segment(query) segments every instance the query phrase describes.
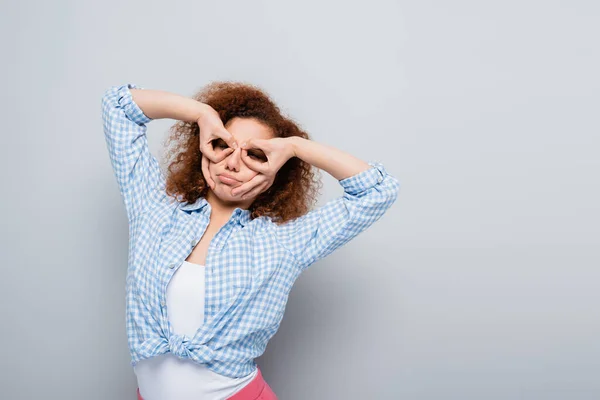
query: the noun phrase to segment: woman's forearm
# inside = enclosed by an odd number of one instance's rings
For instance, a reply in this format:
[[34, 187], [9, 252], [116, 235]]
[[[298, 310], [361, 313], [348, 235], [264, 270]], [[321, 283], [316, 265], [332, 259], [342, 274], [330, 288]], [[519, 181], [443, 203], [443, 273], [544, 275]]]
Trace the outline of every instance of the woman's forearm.
[[371, 166], [366, 162], [334, 147], [299, 137], [290, 137], [294, 151], [295, 156], [312, 165], [327, 172], [339, 181], [371, 168]]
[[147, 117], [154, 119], [159, 119], [166, 118], [189, 122], [196, 122], [208, 105], [187, 97], [173, 93], [159, 90], [143, 89], [130, 89], [134, 101], [142, 110]]

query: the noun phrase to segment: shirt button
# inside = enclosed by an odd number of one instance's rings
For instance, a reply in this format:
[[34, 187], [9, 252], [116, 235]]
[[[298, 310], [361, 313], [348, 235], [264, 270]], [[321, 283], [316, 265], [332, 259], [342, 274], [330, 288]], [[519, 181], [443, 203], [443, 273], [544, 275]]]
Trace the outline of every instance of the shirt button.
[[174, 269], [176, 267], [177, 263], [173, 263], [169, 265], [170, 270], [171, 269]]
[[166, 305], [164, 301], [161, 301], [160, 303], [161, 307], [165, 307], [165, 305]]

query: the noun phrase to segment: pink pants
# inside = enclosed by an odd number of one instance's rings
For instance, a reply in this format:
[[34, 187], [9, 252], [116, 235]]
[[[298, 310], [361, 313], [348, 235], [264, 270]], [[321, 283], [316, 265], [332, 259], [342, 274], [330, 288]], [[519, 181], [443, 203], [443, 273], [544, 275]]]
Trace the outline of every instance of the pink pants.
[[[277, 396], [263, 378], [262, 373], [258, 366], [258, 372], [254, 379], [237, 393], [227, 399], [228, 400], [278, 400]], [[137, 396], [138, 400], [144, 400], [140, 393], [138, 387], [137, 392]]]

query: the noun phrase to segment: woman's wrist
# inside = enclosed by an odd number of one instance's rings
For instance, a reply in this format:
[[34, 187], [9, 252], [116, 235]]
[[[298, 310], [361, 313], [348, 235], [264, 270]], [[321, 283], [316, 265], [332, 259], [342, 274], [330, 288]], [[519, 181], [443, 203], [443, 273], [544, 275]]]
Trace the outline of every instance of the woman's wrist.
[[212, 107], [207, 104], [197, 101], [196, 102], [197, 104], [195, 108], [195, 113], [190, 115], [190, 118], [193, 118], [194, 122], [196, 122], [201, 119], [205, 116], [210, 114], [211, 112], [214, 113], [215, 111]]
[[302, 141], [307, 140], [303, 138], [298, 136], [292, 136], [285, 139], [290, 142], [292, 157], [296, 157], [300, 158], [298, 154], [299, 154], [299, 146], [303, 145], [302, 144]]

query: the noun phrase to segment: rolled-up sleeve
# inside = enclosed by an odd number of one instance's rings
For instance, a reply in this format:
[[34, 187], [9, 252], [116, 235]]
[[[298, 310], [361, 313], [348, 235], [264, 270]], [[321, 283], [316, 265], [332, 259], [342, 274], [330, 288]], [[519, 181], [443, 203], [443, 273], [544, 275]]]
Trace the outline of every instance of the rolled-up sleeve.
[[150, 152], [146, 135], [148, 122], [152, 121], [133, 100], [130, 88], [144, 89], [134, 84], [130, 83], [118, 86], [113, 86], [106, 90], [102, 98], [102, 107], [103, 127], [107, 146], [113, 171], [115, 175], [126, 210], [129, 221], [145, 211], [160, 187], [164, 186], [164, 178], [157, 159]]
[[343, 195], [328, 202], [322, 206], [286, 224], [275, 227], [277, 238], [280, 242], [295, 258], [299, 267], [303, 270], [318, 260], [328, 255], [348, 242], [376, 222], [392, 205], [398, 197], [400, 186], [400, 182], [386, 171], [382, 163], [370, 161], [371, 168], [347, 178], [338, 181], [344, 190]]

